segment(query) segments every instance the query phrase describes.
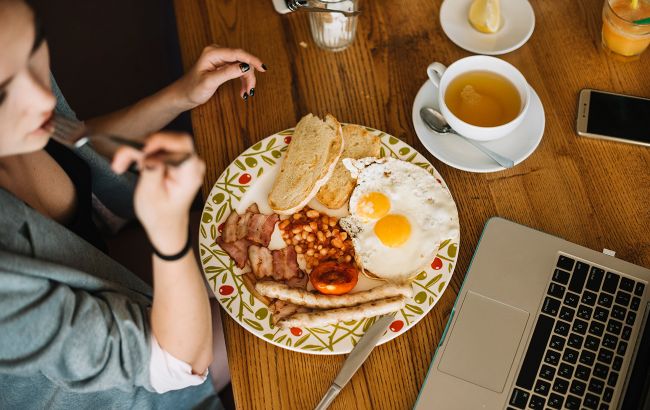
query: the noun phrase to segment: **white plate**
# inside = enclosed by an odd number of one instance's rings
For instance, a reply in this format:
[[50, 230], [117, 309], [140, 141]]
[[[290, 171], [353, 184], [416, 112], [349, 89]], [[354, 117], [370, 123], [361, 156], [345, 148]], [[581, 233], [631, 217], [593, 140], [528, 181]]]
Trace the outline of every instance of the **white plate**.
[[[224, 222], [233, 209], [242, 214], [252, 202], [257, 203], [263, 213], [271, 213], [267, 198], [285, 153], [291, 141], [294, 129], [288, 129], [266, 138], [245, 151], [227, 167], [215, 183], [203, 209], [199, 234], [200, 257], [205, 276], [218, 301], [226, 312], [243, 327], [260, 338], [283, 348], [305, 353], [318, 354], [345, 354], [350, 352], [364, 333], [374, 322], [376, 318], [369, 318], [320, 327], [282, 328], [273, 326], [268, 306], [253, 296], [243, 283], [242, 272], [214, 241], [223, 229]], [[460, 237], [456, 237], [443, 240], [434, 260], [421, 271], [412, 283], [414, 296], [407, 301], [407, 305], [394, 314], [394, 320], [377, 344], [382, 344], [408, 331], [434, 307], [449, 284], [457, 261]], [[368, 131], [381, 139], [380, 157], [389, 156], [410, 162], [430, 172], [443, 189], [448, 189], [443, 179], [425, 157], [407, 144], [392, 136], [381, 131], [366, 127]], [[362, 290], [377, 286], [379, 282], [360, 276], [355, 290]], [[283, 247], [282, 238], [277, 237]]]
[[[430, 130], [421, 119], [419, 112], [422, 107], [429, 106], [439, 110], [437, 90], [431, 82], [427, 80], [417, 94], [413, 104], [412, 119], [417, 136], [425, 148], [435, 157], [449, 166], [466, 171], [483, 173], [501, 171], [505, 169], [474, 147], [468, 142], [454, 135], [437, 133]], [[481, 143], [492, 150], [513, 160], [517, 164], [522, 162], [533, 153], [541, 141], [545, 126], [544, 110], [541, 101], [533, 88], [529, 86], [531, 93], [531, 102], [528, 112], [520, 125], [511, 133], [500, 139]]]
[[470, 23], [468, 18], [469, 8], [474, 0], [444, 0], [440, 10], [440, 20], [442, 28], [445, 33], [453, 43], [466, 50], [477, 54], [494, 55], [504, 54], [515, 50], [520, 47], [529, 39], [533, 32], [535, 24], [535, 16], [532, 8], [527, 0], [501, 0], [501, 13], [502, 21], [500, 30], [495, 33], [489, 34], [478, 32]]

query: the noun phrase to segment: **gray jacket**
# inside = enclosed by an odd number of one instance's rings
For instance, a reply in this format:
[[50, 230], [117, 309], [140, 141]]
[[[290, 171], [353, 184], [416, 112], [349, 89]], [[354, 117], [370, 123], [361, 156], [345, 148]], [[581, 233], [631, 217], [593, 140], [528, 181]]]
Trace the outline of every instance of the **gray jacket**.
[[[163, 394], [153, 392], [149, 382], [150, 332], [148, 313], [152, 299], [152, 289], [124, 267], [61, 225], [37, 212], [8, 192], [0, 188], [0, 408], [95, 408], [222, 408], [209, 379], [201, 385]], [[83, 148], [79, 154], [91, 166], [94, 195], [114, 213], [124, 217], [132, 216], [133, 176], [119, 177], [112, 173], [107, 162], [90, 148]], [[61, 97], [57, 109], [68, 115], [73, 114]]]

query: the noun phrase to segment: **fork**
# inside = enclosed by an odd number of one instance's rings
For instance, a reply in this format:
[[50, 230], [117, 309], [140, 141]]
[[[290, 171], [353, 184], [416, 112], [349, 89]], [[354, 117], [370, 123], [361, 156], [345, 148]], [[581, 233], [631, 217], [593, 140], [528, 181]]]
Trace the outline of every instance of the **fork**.
[[[79, 148], [94, 140], [109, 140], [119, 145], [125, 145], [139, 150], [143, 150], [144, 144], [114, 135], [105, 133], [89, 132], [84, 122], [58, 114], [54, 114], [49, 124], [53, 129], [52, 138], [68, 147]], [[157, 152], [152, 154], [147, 155], [147, 157], [154, 157], [171, 166], [178, 166], [191, 157], [192, 154], [185, 153]]]

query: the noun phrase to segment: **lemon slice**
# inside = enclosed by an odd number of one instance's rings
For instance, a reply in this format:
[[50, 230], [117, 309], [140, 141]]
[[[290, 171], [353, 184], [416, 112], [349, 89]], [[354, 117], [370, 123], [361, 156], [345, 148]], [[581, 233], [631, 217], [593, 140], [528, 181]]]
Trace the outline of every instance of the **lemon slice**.
[[494, 33], [498, 31], [500, 27], [500, 7], [499, 0], [474, 0], [469, 11], [469, 22], [479, 31], [485, 33]]

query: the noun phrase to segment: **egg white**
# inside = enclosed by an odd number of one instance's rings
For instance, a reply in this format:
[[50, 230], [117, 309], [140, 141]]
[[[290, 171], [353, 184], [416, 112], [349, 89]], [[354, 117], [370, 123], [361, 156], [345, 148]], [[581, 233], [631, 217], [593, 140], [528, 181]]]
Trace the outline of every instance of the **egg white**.
[[[362, 269], [382, 279], [396, 281], [403, 281], [420, 272], [422, 268], [433, 260], [442, 241], [448, 238], [458, 237], [458, 217], [455, 205], [450, 193], [426, 170], [411, 163], [391, 158], [375, 159], [366, 158], [361, 160], [344, 161], [353, 174], [357, 174], [357, 184], [350, 198], [349, 207], [350, 216], [341, 219], [340, 225], [351, 236], [357, 260]], [[379, 192], [389, 198], [391, 206], [388, 214], [397, 214], [405, 216], [409, 220], [411, 231], [408, 240], [399, 247], [391, 247], [384, 245], [374, 232], [374, 227], [378, 219], [366, 218], [358, 214], [357, 207], [360, 199], [372, 192]]]

